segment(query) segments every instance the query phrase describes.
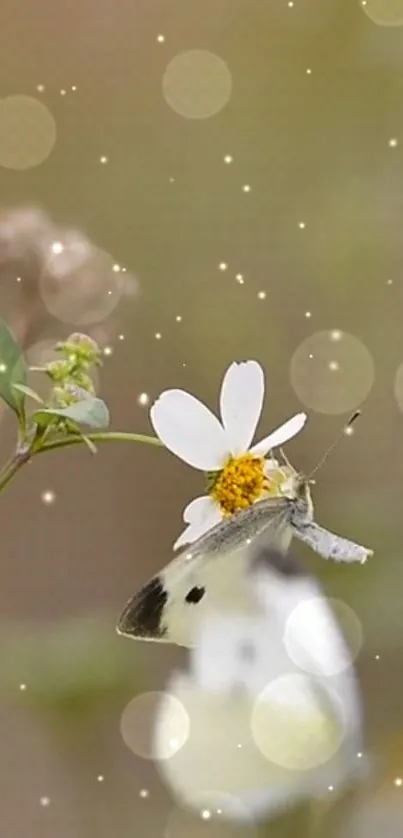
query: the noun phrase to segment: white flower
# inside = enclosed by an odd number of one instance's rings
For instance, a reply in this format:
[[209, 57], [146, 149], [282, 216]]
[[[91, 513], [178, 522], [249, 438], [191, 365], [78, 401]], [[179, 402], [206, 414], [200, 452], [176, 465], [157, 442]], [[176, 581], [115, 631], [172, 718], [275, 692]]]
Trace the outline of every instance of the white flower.
[[168, 449], [188, 464], [205, 472], [214, 472], [213, 481], [208, 494], [195, 498], [185, 509], [183, 515], [187, 527], [175, 543], [174, 548], [193, 542], [226, 516], [247, 507], [267, 494], [277, 494], [280, 480], [285, 478], [284, 470], [279, 470], [278, 463], [271, 458], [264, 459], [269, 452], [294, 437], [303, 427], [307, 418], [306, 413], [298, 413], [258, 443], [250, 446], [262, 411], [264, 395], [264, 372], [256, 360], [239, 363], [233, 362], [224, 375], [220, 395], [221, 422], [203, 403], [185, 391], [174, 389], [163, 392], [151, 409], [150, 418], [156, 434]]

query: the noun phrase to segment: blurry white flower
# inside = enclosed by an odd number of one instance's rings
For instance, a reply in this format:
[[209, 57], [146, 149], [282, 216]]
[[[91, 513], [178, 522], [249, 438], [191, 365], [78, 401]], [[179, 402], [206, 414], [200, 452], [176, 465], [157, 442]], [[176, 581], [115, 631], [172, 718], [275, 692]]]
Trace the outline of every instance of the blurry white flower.
[[[200, 626], [199, 636], [191, 654], [189, 672], [173, 674], [164, 695], [181, 701], [190, 719], [190, 733], [183, 746], [170, 759], [158, 759], [167, 752], [167, 739], [173, 735], [172, 700], [162, 699], [155, 726], [154, 753], [159, 769], [168, 785], [181, 803], [196, 809], [216, 807], [220, 799], [236, 801], [232, 812], [225, 807], [226, 815], [235, 820], [258, 820], [276, 817], [285, 808], [307, 798], [318, 798], [328, 795], [330, 786], [337, 794], [346, 784], [358, 778], [362, 763], [356, 756], [362, 751], [361, 728], [361, 708], [351, 659], [332, 612], [315, 581], [301, 571], [292, 558], [263, 548], [258, 555], [249, 579], [244, 579], [254, 592], [256, 607], [254, 616], [245, 616], [237, 611], [205, 614]], [[288, 619], [304, 601], [304, 630], [301, 640], [301, 657], [310, 665], [301, 669], [289, 658], [283, 639]], [[327, 676], [329, 660], [337, 675]], [[314, 662], [316, 675], [308, 674]], [[293, 620], [294, 632], [299, 632]]]
[[249, 506], [267, 494], [277, 494], [279, 485], [286, 475], [275, 460], [265, 457], [271, 450], [287, 442], [301, 430], [307, 418], [305, 412], [297, 414], [255, 445], [251, 445], [262, 410], [264, 395], [264, 375], [261, 367], [255, 360], [241, 363], [232, 363], [225, 374], [221, 387], [220, 400], [221, 421], [200, 401], [185, 391], [174, 389], [163, 392], [151, 409], [150, 416], [155, 432], [167, 448], [191, 466], [211, 474], [209, 493], [193, 500], [185, 509], [183, 514], [184, 520], [188, 525], [175, 544], [175, 548], [194, 541], [225, 517]]

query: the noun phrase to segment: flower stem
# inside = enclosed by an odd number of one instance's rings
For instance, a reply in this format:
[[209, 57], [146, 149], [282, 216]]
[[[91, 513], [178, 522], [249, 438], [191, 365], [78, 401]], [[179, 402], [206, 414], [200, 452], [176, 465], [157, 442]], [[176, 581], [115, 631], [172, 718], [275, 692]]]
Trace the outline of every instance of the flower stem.
[[84, 436], [88, 439], [95, 443], [113, 441], [134, 442], [148, 444], [158, 446], [163, 446], [162, 442], [156, 437], [146, 435], [127, 432], [112, 432], [95, 432], [83, 435], [77, 435], [73, 434], [55, 440], [51, 440], [36, 450], [31, 453], [34, 455], [58, 448], [83, 443], [85, 442]]
[[20, 468], [33, 457], [44, 452], [72, 445], [85, 443], [85, 437], [95, 443], [101, 442], [116, 441], [135, 442], [158, 446], [163, 445], [158, 438], [146, 435], [127, 432], [96, 432], [85, 435], [73, 434], [43, 443], [37, 447], [34, 445], [22, 455], [19, 451], [11, 457], [0, 472], [0, 493], [6, 487]]
[[18, 470], [23, 466], [26, 461], [27, 460], [22, 458], [17, 455], [13, 455], [0, 472], [0, 491], [1, 493], [15, 475]]

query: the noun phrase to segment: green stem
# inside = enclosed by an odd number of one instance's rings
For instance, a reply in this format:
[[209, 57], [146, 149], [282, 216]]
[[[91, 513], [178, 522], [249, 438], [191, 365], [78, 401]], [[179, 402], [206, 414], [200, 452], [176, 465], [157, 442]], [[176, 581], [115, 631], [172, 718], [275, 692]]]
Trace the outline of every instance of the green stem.
[[[164, 445], [158, 438], [146, 435], [127, 432], [97, 432], [85, 434], [86, 437], [95, 443], [99, 442], [116, 441], [136, 442], [158, 446]], [[36, 450], [32, 452], [32, 456], [40, 453], [55, 449], [85, 442], [83, 436], [74, 434], [55, 440], [51, 440]]]
[[[86, 441], [82, 435], [75, 435], [71, 435], [47, 442], [37, 448], [33, 446], [27, 455], [23, 457], [17, 454], [13, 455], [0, 472], [0, 493], [7, 486], [19, 469], [35, 455], [58, 448], [79, 444], [83, 444]], [[127, 432], [96, 432], [85, 435], [86, 437], [95, 443], [111, 441], [118, 441], [135, 442], [159, 446], [163, 445], [157, 437]]]
[[0, 491], [1, 493], [4, 489], [12, 479], [18, 470], [23, 466], [26, 461], [15, 455], [6, 463], [0, 473]]

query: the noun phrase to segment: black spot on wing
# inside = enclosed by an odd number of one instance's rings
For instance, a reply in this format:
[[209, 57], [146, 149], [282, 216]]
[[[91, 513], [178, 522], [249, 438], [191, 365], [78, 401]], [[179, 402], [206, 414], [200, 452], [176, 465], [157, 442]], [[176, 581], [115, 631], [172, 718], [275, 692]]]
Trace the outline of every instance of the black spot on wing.
[[256, 554], [253, 561], [252, 568], [257, 570], [266, 568], [274, 571], [284, 577], [299, 577], [308, 575], [302, 564], [290, 553], [283, 553], [280, 551], [269, 548], [262, 547]]
[[254, 663], [256, 658], [256, 648], [254, 642], [249, 640], [243, 640], [239, 645], [237, 650], [239, 658], [243, 663]]
[[156, 576], [148, 583], [129, 601], [120, 618], [117, 625], [117, 630], [120, 634], [137, 638], [153, 639], [157, 640], [163, 638], [167, 630], [163, 623], [163, 614], [168, 598], [168, 594], [160, 577]]
[[200, 587], [194, 586], [196, 587], [191, 588], [187, 594], [185, 598], [185, 602], [191, 604], [197, 604], [204, 597], [205, 593], [205, 587]]

